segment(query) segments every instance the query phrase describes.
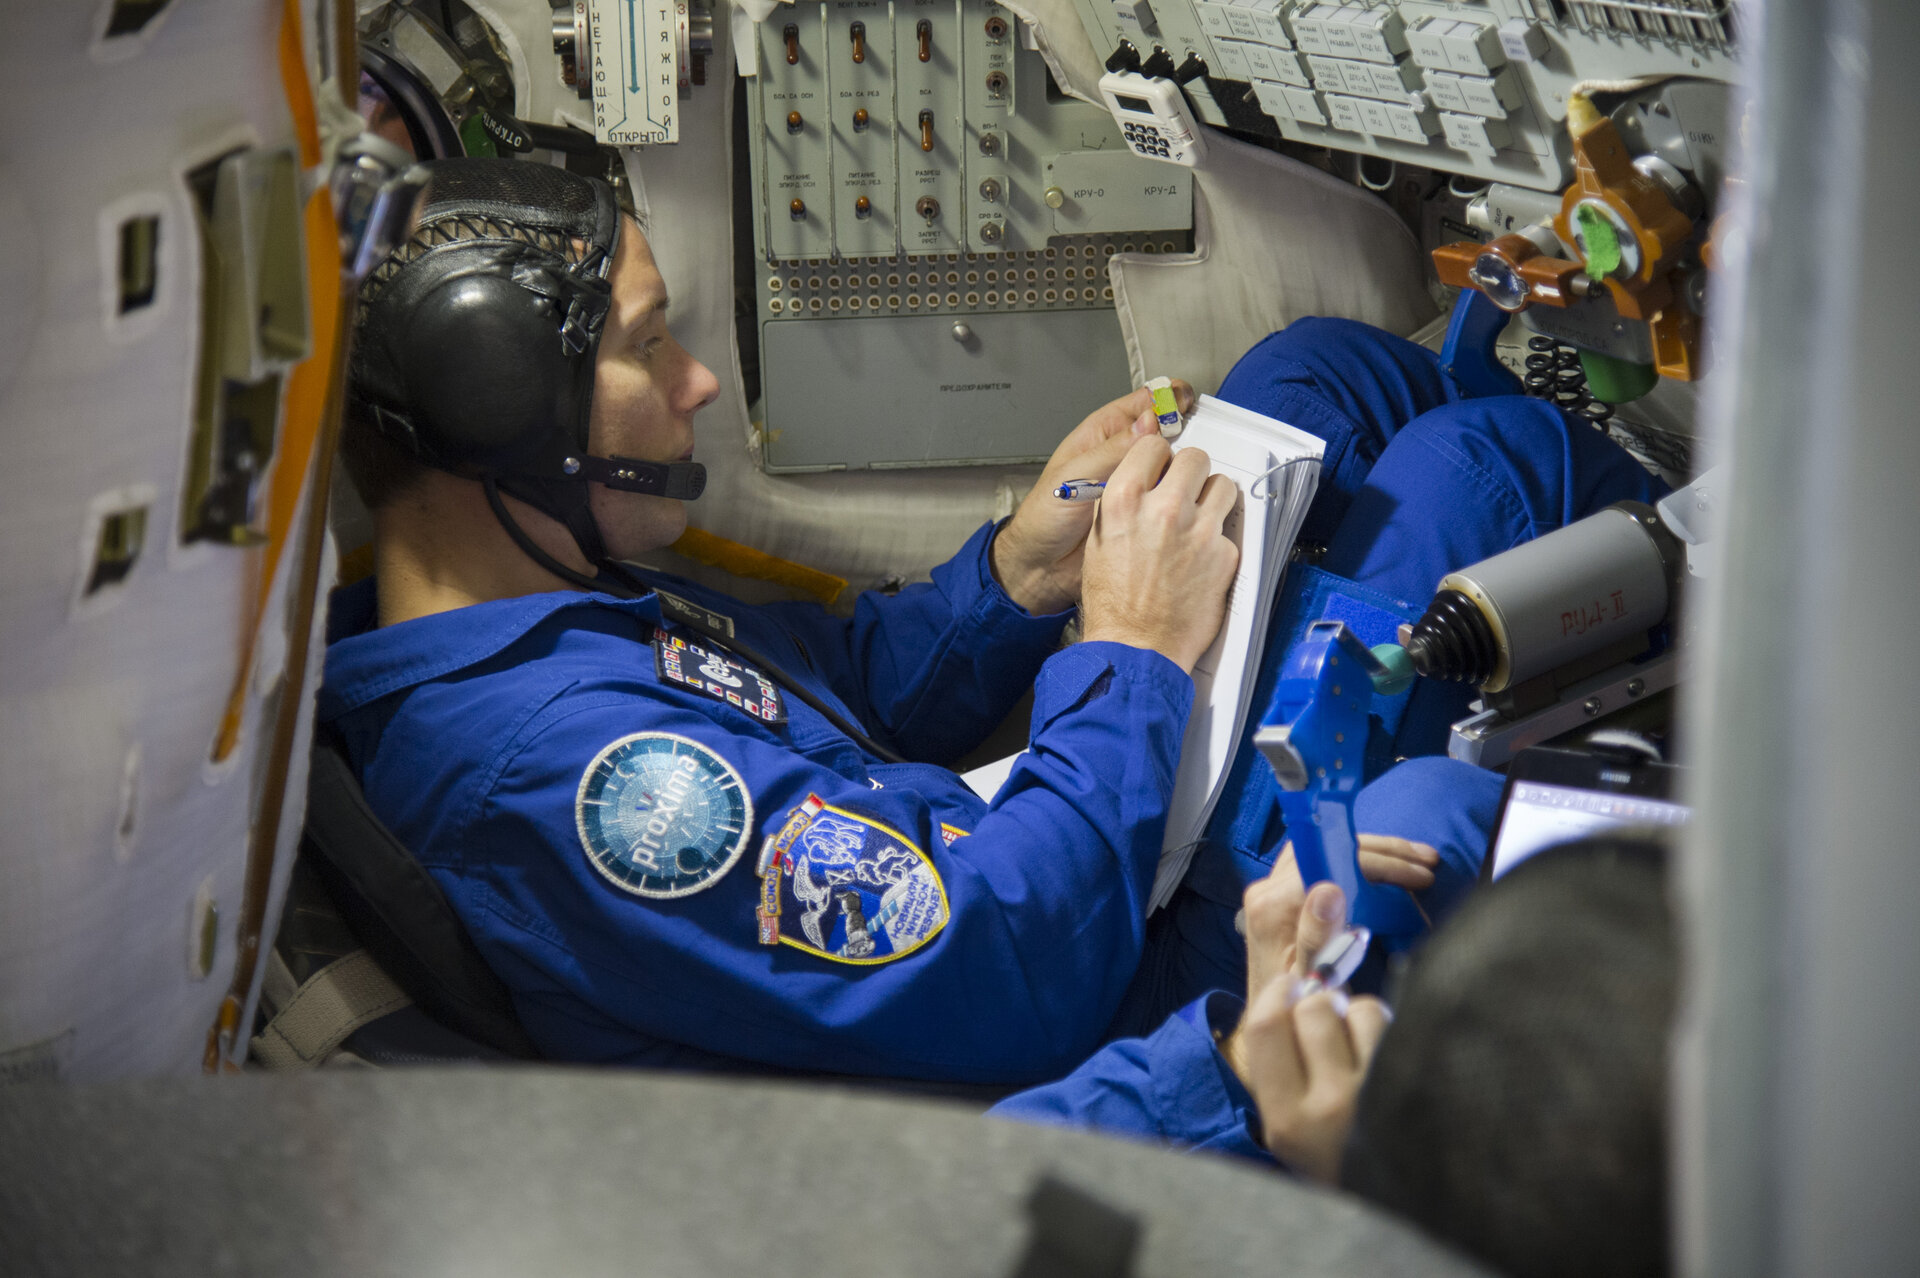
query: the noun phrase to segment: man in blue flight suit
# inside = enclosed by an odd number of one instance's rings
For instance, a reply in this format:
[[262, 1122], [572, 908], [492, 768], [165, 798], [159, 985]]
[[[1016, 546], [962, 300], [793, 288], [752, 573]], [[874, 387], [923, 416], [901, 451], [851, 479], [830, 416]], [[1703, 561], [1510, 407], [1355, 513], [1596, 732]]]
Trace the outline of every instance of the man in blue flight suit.
[[[1187, 671], [1216, 634], [1237, 554], [1221, 527], [1236, 497], [1196, 450], [1172, 458], [1142, 391], [1097, 411], [1065, 440], [1031, 496], [1004, 526], [983, 528], [926, 584], [860, 598], [850, 621], [802, 604], [751, 607], [683, 581], [640, 577], [617, 561], [672, 543], [699, 488], [691, 420], [717, 383], [664, 329], [665, 291], [639, 228], [619, 215], [606, 186], [533, 163], [457, 161], [433, 165], [435, 188], [418, 233], [362, 288], [344, 458], [376, 515], [376, 575], [335, 600], [319, 719], [344, 746], [373, 808], [434, 875], [543, 1051], [560, 1058], [712, 1068], [749, 1063], [804, 1070], [1002, 1084], [1058, 1076], [1094, 1048], [1137, 964], [1161, 828], [1193, 689]], [[991, 806], [942, 766], [985, 737], [1030, 685], [1035, 693], [1031, 746]], [[1098, 507], [1055, 501], [1048, 485], [1083, 476], [1110, 480]], [[1086, 642], [1053, 653], [1077, 598]]]
[[[1232, 497], [1191, 450], [1170, 461], [1141, 392], [1099, 410], [1067, 438], [1013, 519], [981, 530], [925, 585], [860, 600], [850, 621], [801, 604], [751, 607], [683, 581], [640, 576], [619, 561], [674, 541], [699, 484], [690, 419], [717, 385], [664, 331], [665, 294], [642, 237], [600, 185], [531, 163], [444, 161], [420, 232], [367, 282], [358, 317], [346, 462], [377, 516], [376, 576], [336, 600], [320, 720], [345, 746], [374, 808], [436, 877], [544, 1051], [565, 1059], [711, 1067], [747, 1062], [799, 1069], [999, 1084], [1054, 1077], [1083, 1059], [1111, 1025], [1148, 1024], [1238, 966], [1223, 885], [1272, 856], [1237, 827], [1265, 820], [1256, 775], [1240, 769], [1216, 827], [1231, 836], [1199, 866], [1214, 877], [1160, 919], [1140, 982], [1146, 898], [1192, 687], [1186, 672], [1217, 630], [1234, 554], [1219, 528]], [[1302, 375], [1334, 416], [1291, 418], [1329, 437], [1329, 481], [1314, 516], [1333, 531], [1325, 568], [1353, 576], [1341, 606], [1420, 598], [1444, 570], [1384, 594], [1342, 539], [1370, 520], [1369, 546], [1408, 521], [1488, 523], [1517, 541], [1616, 498], [1575, 482], [1583, 445], [1549, 422], [1567, 462], [1563, 509], [1526, 504], [1557, 481], [1520, 440], [1518, 522], [1502, 504], [1390, 507], [1369, 495], [1368, 453], [1451, 385], [1377, 331], [1345, 325]], [[1403, 842], [1369, 858], [1369, 874], [1416, 887], [1463, 873], [1485, 838], [1467, 813], [1443, 830], [1421, 794], [1443, 780], [1408, 765], [1383, 779], [1381, 830], [1436, 843], [1445, 857]], [[1029, 749], [991, 805], [943, 768], [995, 725], [1030, 683], [1036, 692]], [[1097, 512], [1046, 495], [1059, 479], [1112, 476]], [[1339, 435], [1346, 394], [1377, 410], [1380, 433]], [[1076, 597], [1087, 642], [1052, 653]], [[1494, 430], [1482, 446], [1497, 451], [1527, 432]], [[1298, 613], [1340, 592], [1289, 602]]]

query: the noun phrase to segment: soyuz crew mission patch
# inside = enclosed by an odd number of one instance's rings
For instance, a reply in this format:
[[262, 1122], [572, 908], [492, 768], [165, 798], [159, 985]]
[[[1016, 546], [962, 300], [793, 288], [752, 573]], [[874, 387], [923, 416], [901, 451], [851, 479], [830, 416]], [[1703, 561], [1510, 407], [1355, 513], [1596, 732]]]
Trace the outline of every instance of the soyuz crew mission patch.
[[740, 857], [754, 828], [752, 802], [737, 771], [710, 749], [690, 739], [672, 733], [652, 732], [628, 735], [606, 746], [585, 769], [576, 797], [576, 823], [587, 857], [601, 875], [621, 889], [646, 898], [683, 897], [712, 886]]
[[675, 634], [661, 632], [653, 641], [657, 672], [663, 681], [682, 686], [728, 703], [752, 717], [768, 723], [783, 723], [787, 717], [780, 689], [758, 671], [723, 652], [710, 649]]
[[930, 942], [945, 926], [951, 914], [943, 883], [930, 859], [903, 834], [877, 821], [828, 805], [812, 816], [772, 871], [780, 877], [781, 912], [797, 924], [798, 936], [792, 929], [780, 931], [777, 941], [840, 963], [871, 965], [902, 958]]

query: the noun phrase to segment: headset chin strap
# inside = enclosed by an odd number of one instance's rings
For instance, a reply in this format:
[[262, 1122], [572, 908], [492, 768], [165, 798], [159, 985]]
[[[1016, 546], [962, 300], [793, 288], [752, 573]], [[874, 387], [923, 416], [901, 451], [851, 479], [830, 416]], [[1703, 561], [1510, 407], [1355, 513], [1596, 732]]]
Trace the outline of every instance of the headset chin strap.
[[[540, 566], [559, 578], [585, 590], [600, 590], [605, 588], [604, 584], [561, 563], [537, 544], [513, 518], [503, 502], [497, 481], [491, 477], [485, 477], [481, 481], [486, 498], [497, 520], [520, 549]], [[596, 556], [583, 545], [582, 549], [592, 561]], [[579, 531], [573, 529], [576, 542], [580, 541]], [[594, 531], [597, 541], [597, 527]]]
[[605, 458], [589, 455], [569, 456], [563, 464], [568, 474], [618, 490], [681, 500], [694, 500], [700, 496], [706, 484], [706, 468], [698, 462], [656, 463], [618, 457]]

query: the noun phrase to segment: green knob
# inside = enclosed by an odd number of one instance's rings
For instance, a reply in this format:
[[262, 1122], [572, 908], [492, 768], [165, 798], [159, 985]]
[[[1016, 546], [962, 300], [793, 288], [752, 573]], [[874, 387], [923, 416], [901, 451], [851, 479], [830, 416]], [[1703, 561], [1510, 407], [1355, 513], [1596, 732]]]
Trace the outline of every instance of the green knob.
[[1612, 357], [1600, 352], [1582, 349], [1578, 355], [1593, 398], [1609, 404], [1624, 404], [1639, 398], [1651, 390], [1659, 380], [1657, 370], [1651, 365], [1634, 363]]
[[1579, 204], [1574, 210], [1588, 273], [1597, 280], [1613, 274], [1622, 264], [1623, 256], [1616, 229], [1603, 212], [1589, 204]]
[[1371, 676], [1375, 692], [1383, 696], [1392, 696], [1404, 691], [1411, 686], [1417, 674], [1411, 659], [1404, 648], [1397, 644], [1384, 643], [1372, 647], [1371, 652], [1384, 668]]
[[459, 135], [466, 154], [471, 157], [496, 157], [499, 152], [494, 140], [487, 132], [480, 115], [477, 111], [460, 125]]

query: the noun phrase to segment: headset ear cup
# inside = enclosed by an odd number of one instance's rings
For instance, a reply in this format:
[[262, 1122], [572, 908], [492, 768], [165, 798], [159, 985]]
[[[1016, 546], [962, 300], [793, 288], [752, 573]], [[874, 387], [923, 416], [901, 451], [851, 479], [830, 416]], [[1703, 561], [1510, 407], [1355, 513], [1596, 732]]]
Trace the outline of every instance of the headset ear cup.
[[558, 468], [556, 426], [565, 431], [566, 413], [576, 396], [576, 362], [592, 363], [591, 352], [573, 356], [562, 348], [550, 302], [495, 274], [461, 274], [435, 282], [417, 301], [394, 345], [393, 357], [405, 384], [404, 402], [423, 407], [414, 414], [422, 449], [460, 470], [491, 473]]

